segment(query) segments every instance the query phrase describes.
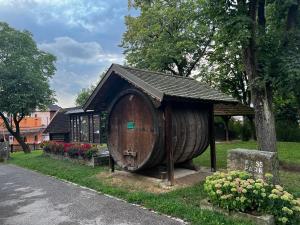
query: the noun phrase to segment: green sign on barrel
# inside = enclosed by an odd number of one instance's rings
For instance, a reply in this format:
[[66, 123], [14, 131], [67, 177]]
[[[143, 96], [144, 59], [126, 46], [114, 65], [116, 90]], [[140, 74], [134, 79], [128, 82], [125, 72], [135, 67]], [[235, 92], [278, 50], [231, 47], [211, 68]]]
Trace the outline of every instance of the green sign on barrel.
[[131, 121], [130, 121], [128, 122], [127, 123], [127, 129], [134, 129], [135, 127], [135, 123]]

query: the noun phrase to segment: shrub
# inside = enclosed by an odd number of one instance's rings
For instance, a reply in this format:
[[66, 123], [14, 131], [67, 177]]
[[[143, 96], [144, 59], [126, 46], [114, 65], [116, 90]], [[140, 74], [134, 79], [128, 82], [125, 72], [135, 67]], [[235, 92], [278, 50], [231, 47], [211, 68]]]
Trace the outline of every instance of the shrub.
[[41, 146], [45, 152], [55, 154], [65, 155], [63, 154], [67, 153], [70, 158], [76, 158], [81, 157], [84, 159], [90, 159], [98, 152], [97, 147], [94, 147], [90, 144], [84, 144], [64, 143], [59, 143], [51, 141], [46, 141], [41, 144]]
[[85, 156], [86, 158], [90, 160], [93, 156], [95, 156], [98, 151], [98, 149], [94, 147], [90, 148], [90, 149], [86, 151]]
[[276, 129], [277, 139], [280, 141], [298, 142], [300, 142], [300, 130], [299, 126], [293, 126], [289, 125], [286, 123], [281, 122], [277, 122], [276, 125]]
[[44, 151], [48, 153], [50, 153], [50, 146], [49, 148], [50, 142], [48, 141], [43, 141], [40, 145], [40, 146], [43, 150]]
[[300, 215], [300, 202], [295, 199], [293, 195], [285, 191], [284, 188], [279, 185], [273, 185], [271, 181], [272, 179], [271, 175], [265, 175], [270, 178], [267, 182], [261, 179], [254, 179], [248, 172], [232, 171], [228, 173], [219, 172], [207, 177], [204, 186], [205, 190], [208, 194], [210, 200], [213, 204], [225, 209], [246, 212], [254, 212], [269, 213], [275, 216], [277, 224], [299, 224], [300, 220], [299, 213]]
[[68, 152], [69, 157], [74, 158], [79, 158], [77, 157], [81, 156], [80, 150], [81, 151], [80, 145], [73, 145], [69, 147]]
[[45, 152], [54, 154], [58, 154], [63, 155], [64, 153], [64, 145], [60, 143], [49, 141], [45, 141], [43, 142], [42, 142], [41, 146]]

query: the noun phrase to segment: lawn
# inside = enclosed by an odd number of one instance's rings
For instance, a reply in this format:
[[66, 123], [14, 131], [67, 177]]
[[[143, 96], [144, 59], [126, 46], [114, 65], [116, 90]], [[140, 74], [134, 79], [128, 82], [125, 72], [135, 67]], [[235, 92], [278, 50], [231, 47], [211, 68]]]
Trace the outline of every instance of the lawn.
[[[124, 199], [132, 203], [136, 203], [159, 212], [183, 219], [194, 224], [202, 224], [213, 225], [218, 224], [229, 225], [246, 225], [251, 223], [244, 221], [238, 221], [220, 214], [200, 209], [200, 202], [205, 196], [202, 183], [193, 186], [172, 191], [168, 193], [155, 194], [142, 191], [131, 190], [125, 187], [117, 187], [109, 184], [103, 180], [95, 179], [96, 175], [108, 169], [104, 167], [92, 168], [80, 165], [67, 161], [60, 161], [42, 156], [42, 151], [36, 151], [31, 154], [25, 154], [21, 152], [12, 154], [12, 158], [10, 163], [23, 167], [38, 171], [44, 174], [50, 175], [76, 183], [110, 195]], [[300, 164], [300, 143], [279, 143], [279, 156], [280, 160], [290, 163], [296, 164]], [[229, 143], [221, 143], [217, 144], [217, 162], [219, 168], [225, 168], [227, 151], [234, 148], [255, 148], [255, 142], [233, 142]], [[300, 173], [296, 173], [281, 171], [281, 180], [284, 186], [298, 197], [300, 197]], [[203, 155], [194, 160], [197, 165], [205, 166], [209, 166], [209, 150]]]
[[[234, 142], [222, 143], [217, 143], [216, 145], [217, 159], [217, 167], [220, 168], [226, 168], [227, 164], [227, 160], [226, 159], [228, 150], [238, 148], [253, 149], [257, 149], [257, 145], [255, 141], [250, 141], [246, 142], [240, 141], [232, 141]], [[278, 145], [278, 150], [279, 160], [285, 163], [295, 165], [300, 165], [300, 142], [278, 142], [277, 147]], [[196, 165], [202, 166], [209, 167], [210, 165], [209, 151], [205, 151], [207, 152], [193, 160]]]

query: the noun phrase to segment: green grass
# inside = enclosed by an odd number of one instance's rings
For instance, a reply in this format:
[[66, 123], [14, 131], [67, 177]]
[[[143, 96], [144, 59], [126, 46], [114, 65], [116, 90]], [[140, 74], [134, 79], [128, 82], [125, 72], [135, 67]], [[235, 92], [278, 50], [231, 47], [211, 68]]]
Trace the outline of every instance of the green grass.
[[[226, 168], [227, 164], [227, 151], [231, 149], [240, 148], [253, 149], [257, 149], [257, 145], [256, 142], [252, 141], [247, 142], [239, 141], [232, 141], [234, 142], [222, 143], [217, 143], [216, 145], [217, 159], [217, 167], [220, 168]], [[279, 160], [284, 162], [285, 163], [296, 165], [300, 165], [300, 143], [292, 142], [278, 142], [277, 147], [278, 145], [278, 150]], [[194, 159], [195, 164], [201, 166], [209, 167], [210, 166], [210, 162], [209, 151], [206, 151], [204, 154]]]
[[[30, 154], [25, 154], [21, 152], [12, 154], [12, 158], [10, 163], [23, 167], [38, 171], [44, 174], [50, 175], [76, 183], [110, 195], [124, 199], [132, 203], [136, 203], [159, 212], [180, 218], [195, 224], [199, 224], [214, 225], [218, 224], [227, 225], [246, 225], [251, 223], [244, 221], [238, 221], [220, 214], [200, 209], [200, 200], [206, 197], [203, 188], [203, 182], [191, 187], [179, 189], [168, 193], [156, 194], [129, 190], [124, 187], [118, 187], [110, 185], [104, 180], [95, 179], [95, 175], [108, 169], [102, 167], [92, 168], [67, 161], [61, 161], [42, 156], [42, 151], [35, 151]], [[221, 143], [217, 143], [217, 162], [218, 168], [226, 168], [226, 162], [227, 152], [229, 149], [240, 148], [256, 149], [256, 142], [239, 142]], [[296, 164], [300, 164], [300, 143], [282, 143], [278, 143], [279, 151], [279, 159], [287, 163]], [[292, 192], [295, 196], [300, 197], [300, 173], [280, 171], [281, 181], [288, 191]], [[197, 165], [209, 167], [210, 165], [208, 150], [204, 154], [193, 160]]]
[[193, 224], [199, 224], [214, 225], [218, 224], [227, 225], [249, 225], [252, 223], [245, 221], [239, 221], [220, 214], [200, 209], [200, 200], [206, 197], [203, 188], [203, 184], [198, 184], [191, 187], [179, 189], [168, 193], [157, 194], [135, 191], [134, 192], [127, 189], [109, 185], [103, 181], [94, 178], [96, 174], [107, 169], [108, 168], [93, 168], [77, 164], [67, 161], [61, 161], [42, 156], [42, 151], [35, 151], [30, 154], [25, 154], [21, 152], [13, 153], [10, 163], [33, 170], [39, 171], [44, 174], [50, 175], [76, 183], [110, 195], [124, 199], [132, 203], [136, 203], [159, 212], [180, 218], [190, 222]]

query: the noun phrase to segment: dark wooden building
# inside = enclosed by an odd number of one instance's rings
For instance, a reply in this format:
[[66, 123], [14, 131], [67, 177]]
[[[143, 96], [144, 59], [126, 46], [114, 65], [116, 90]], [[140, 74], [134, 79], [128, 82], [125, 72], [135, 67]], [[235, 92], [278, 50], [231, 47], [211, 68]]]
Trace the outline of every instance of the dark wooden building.
[[86, 112], [80, 107], [73, 107], [59, 110], [54, 116], [50, 123], [44, 132], [49, 134], [50, 140], [54, 141], [65, 142], [93, 143], [95, 144], [106, 143], [105, 136], [105, 122], [101, 123], [101, 117], [102, 113], [92, 111]]
[[64, 108], [66, 109], [60, 108], [55, 114], [51, 120], [49, 124], [44, 131], [44, 133], [49, 133], [49, 139], [55, 141], [64, 142], [68, 142], [70, 141], [70, 137], [69, 132], [70, 132], [69, 127], [69, 118], [64, 114], [71, 108]]
[[131, 68], [115, 64], [114, 63], [103, 77], [83, 108], [86, 112], [87, 110], [98, 111], [108, 111], [108, 147], [112, 157], [117, 164], [123, 168], [130, 171], [137, 171], [142, 169], [149, 168], [162, 164], [168, 164], [168, 171], [171, 171], [175, 164], [185, 163], [190, 161], [195, 157], [203, 153], [210, 143], [211, 147], [212, 159], [212, 167], [215, 168], [214, 138], [212, 126], [213, 122], [213, 105], [216, 103], [238, 103], [235, 99], [220, 92], [194, 79]]

